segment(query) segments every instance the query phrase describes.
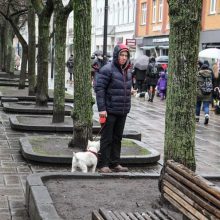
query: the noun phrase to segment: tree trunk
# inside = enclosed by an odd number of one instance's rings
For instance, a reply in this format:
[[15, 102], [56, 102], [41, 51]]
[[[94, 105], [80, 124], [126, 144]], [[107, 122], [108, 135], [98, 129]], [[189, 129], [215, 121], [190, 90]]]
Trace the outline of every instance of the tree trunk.
[[6, 65], [6, 72], [12, 74], [13, 74], [14, 71], [11, 71], [12, 58], [14, 61], [13, 46], [13, 31], [9, 23], [7, 24], [9, 25], [7, 29], [8, 30], [7, 35], [7, 50]]
[[81, 2], [77, 1], [73, 1], [74, 19], [74, 81], [74, 107], [72, 115], [74, 127], [73, 128], [73, 137], [69, 145], [71, 147], [79, 147], [83, 150], [85, 150], [87, 145], [87, 141], [92, 137], [92, 114], [93, 116], [92, 107], [92, 92], [90, 68], [91, 40], [91, 0], [86, 0]]
[[8, 49], [7, 42], [8, 44], [7, 40], [8, 38], [9, 26], [11, 26], [7, 24], [7, 21], [4, 22], [4, 28], [5, 26], [4, 30], [3, 39], [3, 61], [2, 70], [6, 72], [7, 72], [6, 68], [8, 67], [6, 67], [7, 65]]
[[62, 1], [57, 0], [59, 1], [55, 1], [54, 8], [54, 13], [55, 31], [54, 29], [55, 39], [55, 66], [54, 87], [54, 93], [53, 112], [53, 123], [59, 123], [64, 122], [65, 112], [65, 57], [66, 29], [66, 25], [68, 16], [65, 12]]
[[18, 89], [25, 89], [25, 85], [26, 73], [27, 68], [28, 52], [28, 46], [26, 42], [21, 42], [22, 48], [22, 53], [21, 66], [20, 77]]
[[28, 76], [29, 86], [28, 95], [30, 96], [34, 96], [35, 94], [35, 89], [34, 91], [35, 85], [35, 75], [36, 53], [36, 49], [35, 30], [35, 12], [31, 4], [29, 2], [28, 19], [28, 37], [29, 41], [28, 46], [28, 50], [30, 51], [28, 54]]
[[169, 58], [168, 91], [166, 105], [165, 134], [165, 148], [164, 157], [165, 163], [168, 159], [172, 159], [184, 165], [193, 170], [196, 168], [195, 157], [195, 115], [196, 93], [196, 81], [197, 63], [199, 47], [199, 38], [201, 18], [202, 0], [190, 0], [186, 1], [168, 0], [169, 8], [170, 25], [169, 48]]
[[35, 0], [31, 0], [32, 5], [36, 12], [38, 16], [38, 44], [37, 65], [37, 69], [38, 73], [37, 73], [36, 94], [36, 105], [39, 106], [47, 106], [48, 98], [48, 71], [49, 43], [49, 24], [51, 16], [53, 12], [53, 1], [51, 0], [44, 1], [44, 3], [41, 1]]
[[49, 45], [49, 25], [51, 14], [51, 12], [49, 16], [44, 14], [42, 14], [38, 16], [39, 20], [38, 29], [39, 33], [40, 33], [38, 37], [38, 64], [37, 84], [36, 93], [36, 105], [39, 106], [47, 106], [48, 98], [48, 59], [49, 51], [48, 52]]

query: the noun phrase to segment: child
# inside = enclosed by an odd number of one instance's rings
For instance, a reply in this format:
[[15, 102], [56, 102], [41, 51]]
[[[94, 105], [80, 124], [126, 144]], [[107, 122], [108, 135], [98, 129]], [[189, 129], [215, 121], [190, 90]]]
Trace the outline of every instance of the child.
[[160, 77], [157, 84], [157, 88], [159, 91], [160, 96], [161, 100], [164, 100], [166, 96], [167, 83], [166, 74], [165, 72], [161, 72], [160, 75]]

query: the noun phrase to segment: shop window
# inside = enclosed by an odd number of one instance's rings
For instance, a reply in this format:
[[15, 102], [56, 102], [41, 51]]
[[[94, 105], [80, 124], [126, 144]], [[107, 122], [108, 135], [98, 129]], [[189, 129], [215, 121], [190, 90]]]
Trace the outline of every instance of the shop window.
[[153, 8], [152, 19], [152, 23], [155, 23], [156, 21], [156, 0], [153, 0], [153, 6], [152, 10]]
[[147, 14], [146, 6], [147, 8], [146, 3], [142, 3], [141, 6], [141, 25], [145, 25], [146, 23], [146, 12]]
[[215, 14], [216, 12], [216, 0], [210, 0], [210, 14]]

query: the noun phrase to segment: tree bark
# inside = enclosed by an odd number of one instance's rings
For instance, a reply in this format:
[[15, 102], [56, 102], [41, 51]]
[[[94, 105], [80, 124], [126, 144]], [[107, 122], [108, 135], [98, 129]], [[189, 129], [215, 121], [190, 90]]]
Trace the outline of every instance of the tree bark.
[[12, 74], [13, 74], [14, 71], [11, 69], [12, 59], [14, 60], [13, 47], [13, 35], [14, 37], [13, 31], [10, 25], [9, 24], [8, 22], [7, 34], [6, 32], [7, 39], [6, 37], [7, 41], [7, 50], [6, 65], [6, 72]]
[[65, 114], [65, 58], [66, 30], [66, 26], [67, 20], [69, 13], [73, 10], [68, 7], [68, 6], [64, 8], [62, 1], [58, 0], [54, 0], [54, 20], [55, 24], [54, 29], [55, 44], [55, 69], [54, 88], [54, 92], [53, 113], [53, 120], [52, 118], [53, 123], [59, 123], [64, 122]]
[[169, 59], [168, 90], [166, 104], [165, 134], [164, 157], [165, 164], [168, 159], [171, 159], [184, 165], [193, 170], [196, 168], [195, 157], [195, 116], [196, 94], [196, 81], [197, 63], [199, 47], [199, 38], [201, 18], [202, 0], [190, 0], [186, 1], [168, 0], [169, 8], [170, 25], [169, 48]]
[[88, 139], [91, 139], [92, 135], [92, 114], [93, 116], [92, 107], [92, 92], [90, 68], [90, 58], [91, 50], [90, 52], [91, 44], [91, 0], [86, 0], [81, 2], [77, 1], [73, 1], [74, 19], [74, 68], [74, 108], [72, 114], [74, 127], [73, 128], [73, 137], [69, 145], [71, 147], [79, 147], [83, 150], [87, 149], [86, 148]]
[[28, 50], [30, 51], [28, 54], [28, 80], [29, 84], [28, 95], [30, 96], [34, 96], [35, 94], [35, 80], [36, 56], [36, 49], [35, 30], [35, 13], [34, 9], [30, 3], [29, 2], [28, 19], [28, 37], [29, 41], [28, 46]]
[[48, 98], [48, 63], [49, 49], [48, 51], [49, 45], [49, 24], [50, 20], [53, 10], [53, 5], [52, 0], [47, 0], [46, 5], [44, 6], [41, 1], [35, 0], [31, 0], [33, 6], [38, 16], [39, 21], [38, 26], [38, 34], [39, 32], [38, 41], [38, 45], [37, 66], [38, 75], [37, 73], [36, 95], [36, 105], [39, 106], [47, 106]]

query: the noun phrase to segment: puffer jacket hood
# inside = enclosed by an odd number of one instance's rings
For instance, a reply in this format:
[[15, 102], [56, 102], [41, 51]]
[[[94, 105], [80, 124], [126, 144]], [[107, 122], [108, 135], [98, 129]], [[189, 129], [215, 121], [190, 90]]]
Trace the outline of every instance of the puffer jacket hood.
[[121, 51], [125, 51], [128, 52], [128, 59], [126, 63], [122, 68], [122, 69], [126, 70], [129, 69], [130, 65], [130, 54], [129, 50], [127, 46], [123, 44], [119, 44], [114, 47], [113, 56], [113, 62], [117, 67], [121, 68], [119, 64], [118, 60], [119, 56], [119, 54]]
[[212, 70], [207, 69], [203, 69], [201, 70], [197, 73], [201, 76], [206, 78], [207, 77], [211, 77], [212, 76], [211, 71]]

